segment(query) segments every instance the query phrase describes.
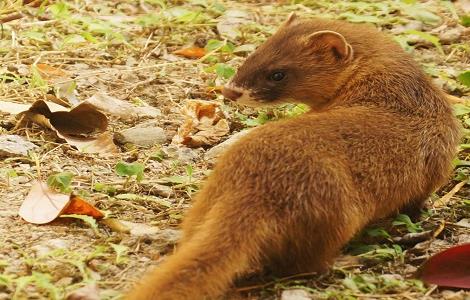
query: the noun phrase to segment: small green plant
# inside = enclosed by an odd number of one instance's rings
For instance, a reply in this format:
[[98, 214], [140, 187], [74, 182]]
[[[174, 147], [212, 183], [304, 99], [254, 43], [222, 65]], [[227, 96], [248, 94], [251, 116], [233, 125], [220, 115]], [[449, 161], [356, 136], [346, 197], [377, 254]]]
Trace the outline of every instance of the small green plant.
[[116, 253], [116, 256], [115, 263], [119, 265], [120, 264], [126, 263], [128, 260], [127, 253], [128, 255], [129, 247], [122, 245], [110, 243], [111, 246]]
[[99, 234], [98, 227], [96, 220], [93, 217], [85, 215], [71, 214], [63, 214], [65, 215], [60, 215], [61, 218], [73, 218], [81, 220], [87, 224], [92, 228], [95, 233], [95, 234]]
[[404, 214], [399, 214], [393, 222], [392, 224], [395, 226], [402, 226], [402, 225], [406, 226], [407, 231], [411, 233], [414, 233], [423, 231], [423, 230], [419, 223], [413, 223], [408, 215]]
[[94, 184], [93, 189], [95, 191], [104, 193], [109, 195], [113, 195], [115, 194], [117, 190], [116, 187], [102, 183], [97, 182], [97, 183]]
[[49, 187], [58, 191], [65, 194], [71, 193], [71, 187], [70, 187], [74, 174], [70, 172], [62, 172], [60, 173], [54, 174], [48, 177], [47, 179], [47, 183]]
[[458, 75], [457, 79], [464, 85], [467, 87], [470, 87], [470, 70], [466, 70], [468, 71], [462, 72], [462, 73]]
[[116, 164], [115, 169], [116, 173], [120, 176], [127, 177], [126, 185], [132, 177], [135, 177], [135, 180], [138, 182], [142, 181], [144, 177], [144, 170], [145, 168], [143, 164], [136, 162], [132, 163], [128, 163], [124, 162], [121, 161]]

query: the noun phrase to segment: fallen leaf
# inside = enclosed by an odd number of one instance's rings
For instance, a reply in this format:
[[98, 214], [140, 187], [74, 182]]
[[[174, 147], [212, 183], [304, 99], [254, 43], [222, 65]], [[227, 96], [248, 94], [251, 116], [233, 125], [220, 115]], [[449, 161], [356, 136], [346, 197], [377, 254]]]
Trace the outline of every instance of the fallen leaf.
[[70, 201], [69, 203], [62, 212], [61, 214], [72, 214], [87, 215], [92, 217], [96, 219], [104, 218], [104, 214], [95, 207], [87, 202], [83, 199], [80, 197], [76, 195], [72, 195], [71, 197], [70, 195]]
[[39, 124], [49, 128], [57, 130], [61, 135], [88, 135], [96, 133], [101, 133], [105, 131], [108, 125], [107, 117], [90, 104], [85, 102], [80, 104], [69, 111], [60, 111], [52, 112], [47, 104], [44, 101], [40, 100], [34, 103], [29, 110], [25, 113], [28, 118]]
[[30, 67], [32, 68], [36, 68], [41, 78], [51, 84], [54, 88], [56, 92], [58, 98], [65, 98], [72, 105], [78, 105], [79, 101], [76, 96], [76, 82], [71, 78], [69, 73], [62, 69], [51, 66], [47, 64], [41, 64], [39, 63]]
[[212, 145], [216, 143], [229, 132], [229, 125], [221, 108], [219, 103], [207, 101], [193, 100], [187, 102], [183, 112], [186, 118], [184, 123], [180, 127], [177, 134], [173, 138], [172, 142], [178, 144], [183, 144], [189, 147], [198, 147], [206, 145]]
[[20, 207], [19, 214], [25, 221], [35, 224], [43, 224], [48, 223], [63, 215], [76, 215], [89, 216], [98, 219], [105, 217], [97, 208], [87, 202], [79, 196], [60, 193], [52, 189], [45, 182], [36, 181]]
[[98, 153], [104, 155], [119, 153], [119, 150], [113, 141], [113, 137], [111, 133], [106, 132], [92, 138], [79, 138], [71, 136], [58, 134], [59, 137], [65, 140], [69, 144], [77, 148], [80, 152], [85, 153]]
[[97, 93], [85, 101], [100, 110], [106, 112], [110, 114], [118, 117], [124, 120], [129, 120], [136, 119], [140, 117], [149, 117], [154, 118], [160, 116], [161, 114], [160, 110], [154, 107], [150, 106], [142, 106], [138, 107], [131, 104], [122, 100], [116, 98], [103, 93]]
[[160, 230], [158, 227], [152, 226], [142, 223], [136, 223], [128, 221], [120, 221], [125, 227], [129, 228], [129, 231], [131, 235], [140, 236], [154, 235], [158, 233]]
[[124, 224], [119, 220], [114, 218], [108, 218], [106, 219], [102, 219], [101, 222], [102, 223], [109, 227], [112, 230], [116, 232], [125, 233], [130, 233], [130, 228]]
[[114, 144], [112, 135], [106, 131], [108, 124], [108, 120], [106, 116], [92, 105], [86, 102], [81, 103], [70, 110], [54, 103], [55, 112], [49, 107], [50, 103], [40, 100], [34, 103], [27, 111], [20, 113], [28, 120], [54, 131], [59, 138], [63, 139], [69, 144], [75, 147], [81, 152], [88, 153], [110, 154], [119, 152], [118, 147]]
[[68, 75], [68, 73], [61, 69], [45, 64], [44, 64], [39, 63], [35, 65], [42, 77], [46, 80], [50, 80], [58, 77], [62, 78]]
[[422, 280], [429, 284], [435, 284], [439, 286], [461, 288], [470, 288], [470, 244], [464, 244], [462, 245], [454, 246], [439, 253], [430, 258], [424, 265], [420, 271], [420, 276]]
[[[0, 101], [0, 111], [14, 115], [16, 115], [26, 111], [31, 108], [32, 104], [27, 104], [4, 101]], [[61, 111], [65, 111], [69, 110], [65, 107], [52, 102], [47, 101], [43, 101], [48, 105], [50, 111], [52, 112]]]
[[181, 56], [188, 58], [199, 58], [203, 57], [206, 53], [206, 52], [204, 48], [196, 47], [188, 47], [190, 48], [185, 48], [174, 51], [173, 54]]
[[58, 193], [48, 187], [46, 183], [36, 181], [20, 207], [19, 214], [26, 222], [37, 224], [43, 224], [51, 222], [58, 217], [69, 202], [71, 196], [64, 194]]

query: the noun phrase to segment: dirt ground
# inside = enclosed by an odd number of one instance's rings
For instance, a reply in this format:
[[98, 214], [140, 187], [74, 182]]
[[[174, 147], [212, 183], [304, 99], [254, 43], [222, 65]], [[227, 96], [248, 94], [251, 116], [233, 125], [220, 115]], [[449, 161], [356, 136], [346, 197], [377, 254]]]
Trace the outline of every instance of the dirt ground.
[[[191, 203], [191, 197], [213, 165], [205, 153], [214, 146], [242, 129], [298, 114], [302, 107], [292, 105], [258, 111], [226, 103], [216, 88], [227, 81], [246, 56], [269, 36], [289, 13], [294, 11], [302, 17], [318, 16], [370, 23], [389, 33], [419, 61], [438, 86], [460, 99], [455, 110], [465, 129], [469, 127], [470, 80], [459, 75], [470, 69], [469, 19], [470, 7], [467, 1], [275, 1], [238, 1], [90, 0], [46, 1], [43, 5], [25, 4], [21, 1], [7, 0], [0, 3], [0, 101], [31, 104], [38, 100], [62, 100], [72, 105], [98, 94], [121, 100], [148, 111], [150, 106], [158, 109], [151, 115], [144, 113], [129, 117], [104, 112], [109, 120], [108, 131], [113, 134], [138, 126], [160, 127], [163, 137], [151, 146], [141, 146], [130, 143], [118, 144], [119, 152], [109, 155], [82, 153], [41, 125], [21, 123], [16, 115], [0, 110], [0, 135], [20, 135], [37, 146], [26, 155], [5, 155], [0, 162], [0, 299], [62, 299], [71, 294], [76, 298], [82, 291], [89, 297], [69, 299], [117, 299], [138, 280], [143, 273], [170, 252], [179, 235], [178, 226]], [[470, 299], [470, 292], [427, 285], [415, 278], [416, 271], [429, 256], [451, 246], [470, 242], [470, 189], [465, 185], [470, 171], [469, 148], [466, 135], [461, 145], [453, 176], [446, 185], [432, 196], [419, 222], [413, 223], [404, 216], [371, 226], [347, 246], [331, 273], [320, 277], [307, 274], [290, 278], [263, 278], [263, 282], [237, 288], [233, 294], [249, 299]], [[70, 172], [74, 175], [71, 185], [72, 192], [81, 195], [111, 218], [126, 222], [130, 232], [123, 232], [100, 221], [96, 223], [75, 218], [59, 218], [51, 223], [39, 225], [26, 222], [18, 214], [19, 208], [35, 180], [45, 181], [49, 176], [61, 172]], [[170, 142], [185, 119], [183, 108], [190, 99], [210, 100], [220, 103], [231, 130], [213, 145], [192, 148]], [[115, 167], [120, 162], [139, 162], [145, 166], [142, 181], [117, 175]], [[206, 48], [203, 58], [188, 58], [172, 53], [188, 47]], [[402, 240], [406, 234], [427, 232], [409, 240]]]

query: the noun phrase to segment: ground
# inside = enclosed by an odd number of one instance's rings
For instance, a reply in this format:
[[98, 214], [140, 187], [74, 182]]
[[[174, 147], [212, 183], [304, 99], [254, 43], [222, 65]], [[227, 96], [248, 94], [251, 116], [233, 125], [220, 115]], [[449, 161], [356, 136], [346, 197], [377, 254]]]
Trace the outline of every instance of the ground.
[[[322, 1], [223, 1], [107, 0], [29, 1], [7, 0], [0, 3], [1, 38], [0, 43], [0, 101], [30, 104], [41, 99], [74, 103], [99, 93], [142, 107], [148, 105], [160, 109], [153, 117], [142, 115], [126, 118], [107, 113], [109, 132], [116, 133], [143, 123], [163, 128], [165, 139], [152, 146], [143, 147], [127, 143], [119, 146], [119, 153], [104, 155], [82, 153], [56, 136], [52, 131], [36, 124], [26, 126], [14, 115], [0, 111], [0, 135], [9, 134], [23, 136], [38, 147], [26, 155], [8, 155], [0, 163], [0, 299], [60, 299], [71, 294], [70, 299], [117, 299], [138, 280], [143, 273], [171, 250], [178, 237], [178, 225], [191, 204], [191, 197], [212, 166], [203, 155], [213, 146], [193, 148], [172, 144], [171, 140], [184, 120], [182, 109], [189, 99], [213, 100], [221, 104], [230, 124], [230, 131], [223, 140], [244, 128], [297, 114], [302, 107], [290, 105], [274, 109], [257, 111], [225, 103], [216, 88], [228, 80], [247, 54], [268, 37], [288, 14], [294, 11], [303, 17], [318, 16], [370, 23], [392, 35], [423, 67], [436, 83], [448, 93], [457, 97], [456, 112], [464, 127], [468, 127], [470, 107], [464, 105], [470, 94], [468, 74], [470, 59], [469, 26], [469, 5], [467, 1]], [[432, 196], [418, 223], [413, 223], [404, 215], [370, 227], [347, 246], [330, 274], [319, 277], [307, 274], [289, 278], [265, 278], [264, 282], [237, 288], [236, 292], [246, 299], [296, 299], [294, 293], [317, 299], [469, 299], [469, 292], [438, 288], [415, 279], [415, 272], [429, 256], [453, 245], [470, 242], [470, 189], [464, 184], [468, 180], [470, 160], [464, 136], [452, 179]], [[25, 222], [17, 212], [35, 180], [46, 180], [50, 175], [68, 171], [74, 175], [70, 188], [111, 217], [138, 228], [130, 232], [91, 220], [64, 217], [42, 226]], [[120, 176], [114, 167], [120, 162], [141, 163], [145, 167], [142, 180]], [[206, 47], [205, 57], [189, 59], [172, 53], [188, 47]], [[60, 94], [61, 85], [54, 76], [73, 82]], [[77, 290], [84, 287], [88, 297], [80, 298]]]

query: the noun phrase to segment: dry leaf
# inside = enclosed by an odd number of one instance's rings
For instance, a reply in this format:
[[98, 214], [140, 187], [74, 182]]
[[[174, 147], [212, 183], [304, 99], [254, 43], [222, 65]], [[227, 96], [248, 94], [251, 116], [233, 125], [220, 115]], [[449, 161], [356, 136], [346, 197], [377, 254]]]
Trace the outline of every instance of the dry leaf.
[[64, 135], [89, 135], [95, 133], [101, 133], [106, 130], [108, 123], [107, 117], [102, 113], [98, 111], [91, 105], [87, 103], [82, 103], [68, 111], [60, 111], [52, 112], [44, 101], [40, 100], [35, 102], [27, 112], [25, 112], [26, 117], [34, 122], [46, 127], [57, 130], [60, 133]]
[[174, 51], [173, 54], [182, 56], [188, 58], [199, 58], [203, 57], [206, 53], [205, 49], [204, 48], [196, 47], [188, 47], [190, 48], [185, 48]]
[[69, 103], [73, 105], [78, 105], [79, 101], [76, 96], [76, 92], [75, 88], [77, 83], [69, 76], [69, 73], [62, 69], [51, 66], [47, 64], [41, 64], [39, 63], [35, 65], [38, 72], [42, 78], [54, 86], [58, 98], [63, 98], [67, 99]]
[[39, 63], [35, 65], [40, 74], [42, 78], [49, 81], [50, 80], [56, 78], [62, 78], [68, 76], [67, 72], [61, 69], [45, 64], [43, 64]]
[[92, 138], [84, 138], [58, 134], [58, 136], [62, 138], [67, 141], [67, 143], [77, 148], [80, 152], [87, 153], [94, 153], [107, 154], [120, 153], [117, 147], [113, 141], [113, 137], [111, 133], [106, 132]]
[[229, 132], [229, 125], [222, 110], [220, 108], [220, 104], [215, 102], [192, 100], [186, 103], [183, 113], [186, 117], [185, 122], [180, 127], [177, 134], [173, 138], [173, 143], [183, 144], [189, 147], [198, 147], [206, 145], [212, 145], [216, 143], [225, 135]]
[[[0, 101], [0, 111], [14, 115], [16, 115], [26, 111], [30, 109], [32, 105], [30, 104], [17, 103], [5, 101]], [[52, 102], [47, 101], [43, 101], [47, 104], [51, 112], [62, 111], [66, 111], [69, 110], [65, 107]]]
[[130, 233], [130, 228], [124, 224], [119, 220], [114, 218], [109, 218], [101, 220], [101, 223], [105, 224], [107, 226], [112, 230], [116, 232], [123, 233]]
[[[75, 147], [80, 151], [86, 153], [98, 153], [103, 154], [118, 153], [119, 151], [113, 141], [112, 135], [106, 131], [108, 124], [107, 117], [92, 105], [85, 102], [81, 103], [69, 111], [65, 110], [53, 111], [49, 108], [49, 104], [41, 100], [35, 102], [28, 110], [22, 113], [28, 120], [52, 130], [56, 132], [57, 136], [65, 140], [66, 142]], [[56, 110], [58, 105], [55, 104]]]
[[43, 224], [51, 222], [59, 216], [65, 214], [72, 214], [87, 215], [99, 219], [105, 216], [97, 208], [90, 204], [80, 197], [75, 195], [70, 195], [59, 193], [49, 187], [46, 183], [42, 182], [36, 181], [20, 207], [19, 214], [26, 222], [37, 224]]
[[45, 182], [35, 182], [22, 204], [19, 211], [19, 214], [25, 221], [36, 224], [43, 224], [51, 222], [58, 217], [69, 202], [71, 196], [62, 194], [50, 189]]
[[161, 114], [160, 110], [156, 108], [151, 106], [147, 106], [137, 107], [129, 103], [119, 99], [113, 97], [103, 93], [97, 93], [85, 101], [100, 110], [106, 112], [110, 114], [118, 117], [124, 120], [129, 120], [136, 119], [140, 117], [149, 117], [154, 118], [160, 116]]
[[87, 215], [92, 217], [96, 219], [100, 219], [104, 217], [104, 214], [95, 207], [87, 202], [83, 199], [80, 197], [76, 195], [72, 195], [71, 197], [70, 195], [70, 201], [69, 203], [61, 213], [62, 214], [72, 214]]

